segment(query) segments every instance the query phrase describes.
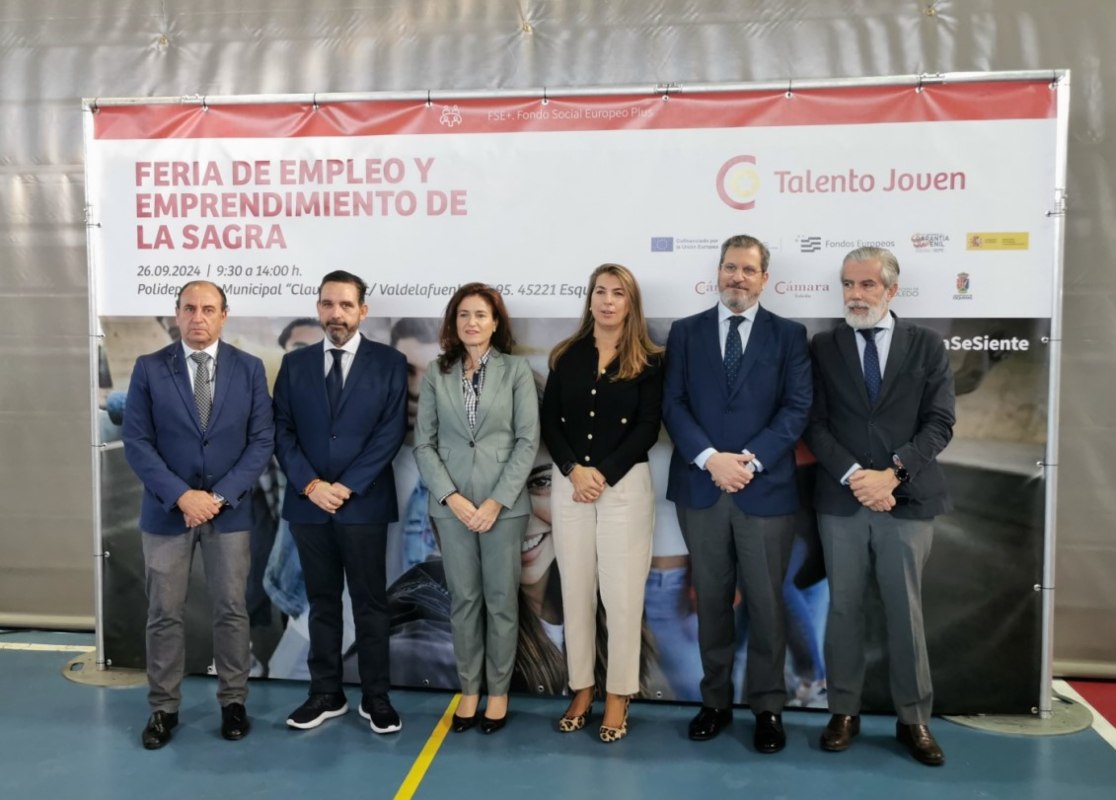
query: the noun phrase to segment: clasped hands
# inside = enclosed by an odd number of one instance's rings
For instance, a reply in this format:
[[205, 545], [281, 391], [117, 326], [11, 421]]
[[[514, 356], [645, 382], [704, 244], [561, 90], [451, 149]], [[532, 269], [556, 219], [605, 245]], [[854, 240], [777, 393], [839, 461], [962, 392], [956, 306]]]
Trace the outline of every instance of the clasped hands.
[[891, 469], [876, 470], [859, 469], [848, 478], [848, 485], [856, 498], [862, 505], [874, 511], [881, 512], [890, 511], [897, 503], [892, 493], [899, 484], [899, 480]]
[[467, 498], [456, 491], [446, 499], [446, 503], [459, 521], [470, 531], [478, 533], [484, 533], [490, 530], [497, 518], [502, 507], [499, 502], [491, 498], [484, 500], [478, 508]]
[[568, 476], [573, 486], [572, 500], [579, 503], [591, 503], [596, 501], [608, 486], [607, 481], [602, 473], [594, 467], [588, 467], [576, 465]]
[[705, 463], [705, 468], [709, 473], [714, 483], [718, 488], [727, 493], [735, 493], [746, 487], [755, 476], [755, 472], [747, 466], [754, 459], [754, 455], [750, 454], [726, 452], [717, 452], [709, 456]]
[[183, 493], [177, 500], [177, 506], [184, 516], [187, 527], [193, 528], [208, 522], [218, 515], [222, 507], [210, 492], [190, 489]]
[[331, 483], [324, 481], [318, 481], [307, 496], [317, 506], [328, 513], [333, 514], [351, 497], [352, 493], [349, 488], [337, 482]]

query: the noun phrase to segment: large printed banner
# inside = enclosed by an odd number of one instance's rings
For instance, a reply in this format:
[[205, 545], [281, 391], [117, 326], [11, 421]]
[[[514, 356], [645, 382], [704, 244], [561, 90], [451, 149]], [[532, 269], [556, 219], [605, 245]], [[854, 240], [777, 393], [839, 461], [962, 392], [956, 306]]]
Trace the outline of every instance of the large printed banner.
[[[117, 438], [134, 357], [175, 339], [174, 296], [184, 282], [201, 277], [223, 286], [231, 304], [226, 339], [263, 357], [273, 377], [283, 352], [321, 339], [313, 305], [321, 276], [340, 267], [361, 274], [371, 286], [364, 334], [396, 346], [409, 357], [413, 390], [437, 348], [437, 320], [458, 284], [478, 279], [501, 287], [516, 325], [516, 337], [544, 381], [549, 348], [570, 332], [585, 303], [587, 275], [605, 260], [629, 265], [640, 281], [654, 337], [663, 341], [671, 321], [714, 305], [719, 244], [732, 233], [755, 234], [772, 250], [771, 277], [760, 301], [771, 311], [804, 321], [812, 333], [834, 324], [840, 310], [839, 266], [844, 253], [862, 245], [882, 245], [897, 253], [902, 270], [894, 311], [939, 330], [957, 376], [958, 418], [955, 439], [943, 456], [958, 510], [939, 519], [924, 595], [939, 712], [1028, 711], [1036, 704], [1041, 657], [1039, 606], [1043, 527], [1042, 459], [1046, 437], [1047, 351], [1056, 269], [1055, 190], [1057, 91], [1048, 81], [992, 81], [920, 86], [852, 86], [800, 90], [427, 101], [386, 100], [228, 105], [134, 104], [93, 109], [86, 131], [92, 284], [103, 339], [101, 430], [106, 443]], [[399, 684], [455, 688], [446, 593], [435, 538], [415, 493], [417, 475], [408, 444], [396, 462], [402, 521], [390, 530], [393, 678]], [[293, 547], [275, 502], [284, 477], [272, 468], [260, 480], [251, 598], [258, 675], [305, 676], [305, 596]], [[684, 548], [671, 504], [660, 500], [647, 598], [645, 696], [697, 701], [700, 669]], [[102, 460], [103, 533], [113, 552], [106, 564], [104, 628], [107, 654], [115, 665], [143, 664], [142, 564], [136, 530], [139, 488], [117, 448], [107, 447]], [[544, 451], [529, 486], [537, 511], [524, 545], [523, 636], [540, 646], [523, 648], [517, 687], [525, 691], [563, 692], [562, 619], [549, 527], [549, 460]], [[825, 706], [825, 674], [821, 646], [828, 595], [809, 499], [814, 464], [804, 448], [798, 457], [805, 506], [785, 588], [791, 644], [786, 674], [793, 704]], [[873, 635], [867, 701], [876, 708], [888, 707], [886, 666], [881, 659], [882, 613], [876, 601], [869, 605]], [[204, 593], [198, 584], [189, 646], [192, 668], [203, 672], [209, 659]], [[670, 450], [665, 438], [652, 453], [653, 474], [661, 494]], [[747, 637], [747, 609], [739, 608], [740, 641]]]

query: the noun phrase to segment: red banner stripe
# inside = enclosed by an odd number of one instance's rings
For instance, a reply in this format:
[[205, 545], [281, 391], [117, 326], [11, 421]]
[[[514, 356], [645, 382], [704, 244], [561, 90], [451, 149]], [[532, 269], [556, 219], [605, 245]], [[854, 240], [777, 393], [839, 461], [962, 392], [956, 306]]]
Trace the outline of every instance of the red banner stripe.
[[1056, 111], [1056, 90], [1047, 81], [989, 82], [945, 85], [825, 88], [782, 91], [679, 93], [665, 98], [655, 95], [631, 95], [549, 98], [490, 98], [449, 101], [377, 100], [326, 102], [320, 105], [288, 103], [212, 106], [165, 104], [101, 107], [95, 112], [94, 129], [97, 139], [218, 138], [278, 138], [415, 134], [449, 134], [611, 130], [622, 129], [678, 129], [859, 124], [977, 120], [1054, 118]]

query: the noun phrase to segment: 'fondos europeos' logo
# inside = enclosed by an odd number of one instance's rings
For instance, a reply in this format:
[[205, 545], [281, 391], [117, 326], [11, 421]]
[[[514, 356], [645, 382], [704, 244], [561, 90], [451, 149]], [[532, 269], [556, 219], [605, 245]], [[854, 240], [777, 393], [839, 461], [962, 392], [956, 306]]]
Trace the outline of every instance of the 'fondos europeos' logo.
[[739, 210], [751, 210], [755, 204], [755, 198], [760, 186], [759, 174], [756, 168], [756, 157], [749, 155], [740, 155], [728, 160], [719, 170], [716, 181], [718, 195], [723, 202], [730, 207]]

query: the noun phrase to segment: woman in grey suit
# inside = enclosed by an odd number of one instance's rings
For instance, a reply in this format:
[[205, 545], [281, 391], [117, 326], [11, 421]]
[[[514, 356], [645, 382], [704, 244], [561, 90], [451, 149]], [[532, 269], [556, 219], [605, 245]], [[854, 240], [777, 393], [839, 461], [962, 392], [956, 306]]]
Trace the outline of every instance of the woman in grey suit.
[[[514, 667], [518, 629], [518, 598], [522, 543], [532, 508], [526, 485], [539, 443], [539, 403], [531, 368], [525, 359], [507, 354], [514, 343], [507, 312], [499, 291], [482, 283], [468, 283], [455, 292], [447, 307], [440, 336], [441, 354], [427, 370], [419, 397], [414, 453], [421, 477], [429, 490], [430, 516], [438, 533], [451, 600], [451, 624], [462, 695], [452, 725], [457, 733], [479, 724], [483, 733], [498, 731], [506, 723], [508, 691]], [[488, 700], [482, 720], [478, 710], [482, 685], [487, 686]]]

